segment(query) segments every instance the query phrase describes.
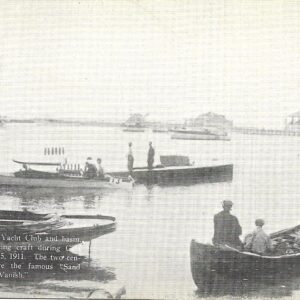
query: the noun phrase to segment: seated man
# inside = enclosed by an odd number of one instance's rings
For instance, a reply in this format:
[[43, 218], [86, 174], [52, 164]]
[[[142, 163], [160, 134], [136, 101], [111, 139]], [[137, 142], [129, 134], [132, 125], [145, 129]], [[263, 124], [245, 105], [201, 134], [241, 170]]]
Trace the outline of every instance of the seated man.
[[264, 224], [264, 220], [260, 219], [255, 220], [255, 224], [257, 227], [254, 231], [253, 233], [249, 234], [245, 237], [245, 247], [244, 245], [245, 250], [247, 250], [257, 254], [262, 255], [266, 254], [272, 250], [271, 240], [269, 236], [264, 232], [262, 228]]
[[97, 175], [97, 170], [94, 164], [87, 162], [86, 163], [86, 164], [84, 172], [84, 176], [90, 179], [93, 178], [95, 178]]

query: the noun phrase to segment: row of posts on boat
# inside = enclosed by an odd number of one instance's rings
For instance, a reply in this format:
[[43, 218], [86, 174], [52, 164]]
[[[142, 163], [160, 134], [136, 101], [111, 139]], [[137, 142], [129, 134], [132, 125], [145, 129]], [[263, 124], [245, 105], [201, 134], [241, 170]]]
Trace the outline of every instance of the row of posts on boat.
[[[75, 173], [71, 175], [83, 175], [88, 178], [94, 178], [96, 177], [101, 178], [105, 178], [105, 174], [104, 170], [102, 166], [102, 158], [97, 158], [96, 164], [91, 157], [88, 157], [85, 164], [84, 170], [83, 171], [80, 164], [68, 164], [66, 159], [61, 168], [57, 170], [63, 172], [68, 171]], [[131, 175], [134, 167], [134, 162], [133, 145], [130, 141], [128, 145], [127, 162], [127, 166], [129, 174]], [[65, 155], [65, 147], [45, 147], [44, 150], [44, 155]], [[154, 160], [155, 154], [155, 150], [151, 142], [149, 142], [149, 147], [147, 157], [147, 166], [149, 170], [153, 169]], [[27, 166], [22, 166], [26, 169], [27, 169]]]
[[255, 229], [246, 235], [244, 241], [241, 241], [240, 236], [242, 233], [242, 228], [239, 223], [238, 218], [230, 213], [233, 206], [233, 202], [229, 200], [224, 200], [222, 204], [223, 210], [214, 216], [214, 235], [212, 241], [215, 246], [220, 246], [227, 245], [241, 251], [246, 251], [262, 255], [280, 255], [298, 253], [300, 252], [300, 234], [293, 238], [288, 236], [284, 238], [280, 237], [272, 239], [270, 237], [263, 229], [265, 222], [263, 219], [255, 219]]
[[47, 155], [63, 155], [65, 154], [65, 150], [64, 147], [47, 147], [49, 148], [44, 148], [44, 153], [45, 157]]

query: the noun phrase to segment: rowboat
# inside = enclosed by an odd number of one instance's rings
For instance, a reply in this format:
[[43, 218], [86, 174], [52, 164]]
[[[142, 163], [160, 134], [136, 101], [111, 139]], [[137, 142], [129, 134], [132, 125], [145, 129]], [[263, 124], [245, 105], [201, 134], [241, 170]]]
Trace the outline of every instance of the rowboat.
[[116, 227], [115, 218], [110, 216], [94, 215], [64, 215], [60, 216], [45, 214], [38, 214], [26, 211], [6, 211], [2, 210], [0, 213], [0, 249], [3, 251], [32, 251], [36, 250], [43, 251], [57, 251], [58, 246], [60, 251], [64, 251], [68, 250], [75, 245], [83, 242], [88, 241], [109, 233], [115, 231]]
[[[228, 276], [237, 276], [240, 278], [248, 277], [246, 278], [257, 278], [264, 277], [280, 273], [284, 270], [289, 270], [291, 274], [297, 270], [299, 271], [300, 257], [300, 252], [294, 251], [291, 252], [287, 251], [283, 254], [265, 255], [260, 255], [253, 253], [239, 250], [227, 245], [223, 245], [215, 246], [207, 244], [202, 244], [192, 239], [190, 246], [190, 260], [192, 277], [197, 287], [201, 290], [206, 287], [214, 284], [214, 279], [219, 273]], [[300, 233], [300, 225], [299, 225], [292, 228], [283, 230], [272, 234], [270, 236], [273, 241], [284, 239]]]
[[[197, 166], [190, 164], [188, 157], [182, 156], [161, 156], [160, 158], [161, 164], [150, 169], [146, 167], [134, 168], [131, 175], [136, 183], [147, 184], [182, 184], [205, 183], [224, 182], [231, 181], [233, 177], [233, 164], [226, 164], [206, 166]], [[119, 171], [117, 172], [109, 172], [110, 176], [123, 177], [129, 177], [129, 171]]]

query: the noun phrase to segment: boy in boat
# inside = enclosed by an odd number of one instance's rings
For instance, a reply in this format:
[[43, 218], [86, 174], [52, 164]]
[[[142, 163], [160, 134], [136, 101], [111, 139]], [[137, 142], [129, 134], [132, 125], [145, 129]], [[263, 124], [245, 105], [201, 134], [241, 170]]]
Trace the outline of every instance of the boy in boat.
[[148, 158], [147, 159], [148, 169], [150, 169], [150, 171], [153, 167], [155, 152], [155, 150], [152, 145], [152, 142], [149, 142]]
[[266, 254], [272, 250], [271, 240], [269, 236], [264, 232], [262, 228], [264, 224], [264, 220], [258, 218], [255, 222], [256, 228], [253, 232], [245, 236], [245, 244], [244, 249], [260, 255], [262, 255]]
[[214, 216], [214, 231], [213, 244], [215, 245], [226, 244], [230, 246], [240, 249], [244, 246], [243, 245], [239, 237], [242, 233], [242, 229], [237, 218], [229, 213], [232, 208], [233, 202], [229, 200], [224, 200], [222, 204], [223, 209], [224, 210]]

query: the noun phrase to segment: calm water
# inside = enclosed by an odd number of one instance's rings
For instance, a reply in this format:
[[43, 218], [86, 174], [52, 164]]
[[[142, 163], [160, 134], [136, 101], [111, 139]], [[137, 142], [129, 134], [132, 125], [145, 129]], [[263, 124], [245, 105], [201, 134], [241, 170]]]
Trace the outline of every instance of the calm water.
[[[2, 283], [1, 292], [9, 292], [13, 283], [16, 293], [28, 293], [64, 297], [85, 295], [85, 290], [98, 288], [101, 282], [109, 286], [114, 284], [116, 280], [126, 287], [128, 298], [141, 298], [198, 299], [198, 295], [190, 273], [189, 256], [189, 244], [192, 237], [202, 242], [210, 242], [213, 232], [212, 216], [219, 211], [222, 199], [231, 199], [234, 203], [233, 213], [238, 217], [245, 233], [252, 230], [255, 218], [262, 218], [266, 220], [265, 230], [270, 233], [299, 223], [299, 207], [300, 181], [299, 176], [300, 154], [300, 138], [293, 137], [234, 135], [231, 142], [215, 141], [194, 141], [172, 140], [167, 133], [123, 133], [120, 128], [78, 127], [53, 125], [19, 124], [10, 124], [0, 129], [1, 148], [0, 167], [1, 173], [11, 172], [19, 168], [10, 161], [14, 158], [18, 159], [39, 160], [43, 157], [43, 149], [47, 146], [64, 146], [70, 162], [79, 162], [83, 164], [87, 156], [102, 157], [105, 170], [125, 169], [126, 163], [127, 143], [132, 140], [136, 166], [146, 165], [148, 141], [152, 141], [157, 154], [179, 154], [188, 155], [195, 164], [202, 165], [229, 162], [234, 164], [234, 182], [174, 187], [146, 187], [142, 185], [136, 186], [133, 191], [97, 191], [33, 189], [0, 189], [1, 208], [6, 209], [19, 209], [26, 208], [40, 212], [107, 214], [117, 217], [118, 227], [116, 232], [99, 238], [93, 241], [91, 251], [92, 262], [79, 274], [46, 274], [33, 278], [25, 284], [18, 282]], [[259, 296], [277, 296], [300, 297], [299, 287], [300, 279], [295, 278], [270, 284], [260, 283], [248, 283], [248, 287], [238, 288], [238, 293], [246, 297]], [[76, 254], [88, 256], [88, 245], [79, 245], [72, 249]], [[217, 294], [221, 296], [228, 294], [228, 289], [222, 288]], [[227, 285], [233, 284], [228, 280]]]

